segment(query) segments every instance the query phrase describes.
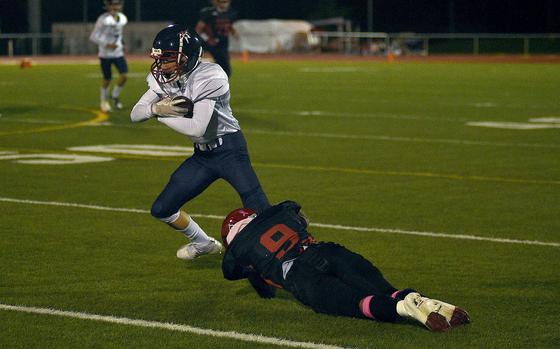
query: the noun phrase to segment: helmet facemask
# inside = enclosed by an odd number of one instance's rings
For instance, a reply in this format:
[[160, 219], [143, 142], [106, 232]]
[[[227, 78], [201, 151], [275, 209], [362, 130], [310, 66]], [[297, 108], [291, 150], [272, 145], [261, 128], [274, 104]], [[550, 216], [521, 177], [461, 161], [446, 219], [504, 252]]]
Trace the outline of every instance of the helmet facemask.
[[154, 60], [151, 66], [151, 72], [158, 83], [165, 84], [177, 81], [184, 72], [184, 68], [188, 61], [188, 57], [181, 52], [175, 51], [163, 51], [159, 49], [152, 48], [152, 51], [150, 55]]
[[[177, 50], [164, 50], [160, 48], [153, 47], [150, 56], [155, 60], [151, 67], [151, 72], [158, 83], [165, 84], [177, 81], [181, 75], [189, 73], [197, 67], [202, 55], [202, 47], [199, 46], [199, 41], [191, 36], [185, 31], [178, 33], [178, 45]], [[198, 49], [193, 49], [192, 44], [193, 40], [197, 43]]]

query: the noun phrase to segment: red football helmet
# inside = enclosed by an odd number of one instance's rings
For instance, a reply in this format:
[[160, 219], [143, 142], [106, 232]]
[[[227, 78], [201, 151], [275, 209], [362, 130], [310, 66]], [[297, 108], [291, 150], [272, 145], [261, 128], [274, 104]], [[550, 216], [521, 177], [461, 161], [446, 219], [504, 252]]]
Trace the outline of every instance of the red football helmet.
[[226, 238], [229, 232], [232, 227], [238, 222], [253, 215], [257, 215], [255, 210], [248, 208], [239, 208], [229, 213], [224, 220], [222, 224], [221, 231], [221, 235], [224, 246], [228, 246]]

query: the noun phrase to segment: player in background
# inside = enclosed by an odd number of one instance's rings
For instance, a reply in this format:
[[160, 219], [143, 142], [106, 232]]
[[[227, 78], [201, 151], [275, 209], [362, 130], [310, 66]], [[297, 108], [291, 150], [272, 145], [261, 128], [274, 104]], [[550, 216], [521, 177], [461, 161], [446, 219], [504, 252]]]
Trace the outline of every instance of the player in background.
[[154, 62], [147, 80], [149, 88], [131, 111], [131, 121], [138, 122], [155, 119], [190, 139], [194, 145], [194, 154], [183, 162], [171, 176], [170, 180], [152, 205], [151, 214], [186, 236], [191, 242], [181, 247], [177, 252], [177, 258], [191, 260], [201, 255], [218, 253], [222, 252], [222, 244], [209, 236], [181, 207], [202, 192], [217, 179], [224, 179], [232, 185], [239, 195], [244, 206], [249, 207], [259, 212], [270, 206], [268, 200], [252, 167], [244, 136], [230, 106], [230, 93], [228, 77], [219, 65], [200, 61], [202, 53], [202, 41], [195, 32], [182, 25], [171, 25], [159, 32], [155, 38], [151, 53]]
[[231, 0], [211, 0], [212, 6], [203, 8], [200, 13], [200, 19], [195, 28], [196, 32], [205, 40], [204, 49], [211, 53], [216, 63], [220, 65], [230, 78], [232, 72], [231, 68], [229, 50], [229, 35], [237, 35], [233, 27], [233, 23], [237, 18], [237, 12], [230, 8]]
[[119, 98], [123, 87], [127, 80], [128, 66], [124, 54], [123, 31], [124, 26], [129, 22], [127, 18], [122, 12], [123, 0], [104, 0], [106, 12], [100, 15], [90, 36], [90, 40], [98, 45], [98, 52], [103, 78], [100, 93], [100, 108], [104, 113], [113, 110], [109, 101], [110, 96], [109, 89], [112, 77], [111, 65], [115, 65], [119, 73], [119, 77], [111, 93], [111, 99], [115, 108], [121, 110], [123, 106]]
[[258, 214], [252, 210], [244, 208], [232, 211], [223, 222], [221, 231], [222, 239], [227, 248], [222, 265], [224, 277], [229, 280], [248, 279], [259, 295], [264, 298], [274, 298], [276, 288], [284, 288], [305, 305], [320, 313], [376, 320], [386, 322], [395, 322], [403, 318], [410, 318], [418, 321], [433, 331], [442, 331], [471, 322], [468, 313], [453, 305], [425, 297], [412, 289], [397, 289], [385, 279], [379, 269], [366, 259], [340, 245], [330, 242], [317, 242], [307, 230], [308, 220], [301, 212], [300, 205], [292, 201], [285, 201]]

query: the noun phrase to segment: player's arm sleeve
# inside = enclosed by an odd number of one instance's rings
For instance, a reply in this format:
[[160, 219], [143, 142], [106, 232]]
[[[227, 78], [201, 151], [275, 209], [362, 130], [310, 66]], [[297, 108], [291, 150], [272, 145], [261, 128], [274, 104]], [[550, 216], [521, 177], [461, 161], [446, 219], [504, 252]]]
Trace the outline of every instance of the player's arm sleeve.
[[249, 267], [241, 266], [243, 265], [238, 264], [235, 258], [231, 252], [227, 251], [224, 256], [222, 263], [222, 270], [224, 278], [231, 281], [247, 278], [251, 270]]
[[101, 18], [97, 20], [94, 28], [90, 35], [89, 40], [98, 45], [106, 45], [107, 43], [102, 39], [103, 29], [103, 22]]
[[205, 133], [214, 111], [215, 100], [206, 99], [194, 104], [193, 113], [193, 118], [175, 117], [159, 117], [156, 119], [176, 131], [182, 134], [193, 137], [202, 137]]
[[296, 214], [297, 219], [301, 225], [303, 229], [307, 229], [309, 225], [309, 220], [306, 215], [305, 215], [301, 209], [301, 205], [294, 201], [287, 200], [277, 205], [280, 206], [284, 209], [286, 209], [292, 211]]
[[276, 289], [270, 285], [266, 283], [262, 277], [256, 272], [251, 272], [247, 277], [251, 285], [255, 290], [260, 297], [268, 299], [275, 297]]
[[229, 91], [229, 84], [224, 72], [220, 78], [209, 80], [205, 80], [201, 82], [195, 82], [195, 86], [194, 90], [199, 92], [193, 96], [194, 105], [192, 118], [174, 117], [160, 117], [158, 120], [176, 131], [182, 134], [193, 137], [202, 137], [205, 133], [214, 112], [215, 100]]
[[154, 116], [151, 110], [151, 105], [159, 100], [161, 98], [153, 90], [149, 89], [140, 99], [133, 108], [130, 115], [132, 122], [140, 122], [145, 121], [149, 119]]
[[291, 210], [295, 212], [295, 213], [299, 213], [301, 209], [301, 205], [294, 201], [287, 200], [278, 204], [278, 206], [281, 206], [282, 208]]

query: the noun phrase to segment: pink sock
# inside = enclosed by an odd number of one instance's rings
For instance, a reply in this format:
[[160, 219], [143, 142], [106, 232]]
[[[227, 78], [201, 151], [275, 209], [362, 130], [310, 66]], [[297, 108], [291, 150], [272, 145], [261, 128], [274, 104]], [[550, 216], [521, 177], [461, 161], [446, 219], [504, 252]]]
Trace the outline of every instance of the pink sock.
[[362, 313], [367, 317], [369, 318], [374, 319], [374, 317], [370, 309], [370, 304], [373, 298], [373, 296], [368, 296], [363, 299], [361, 303], [362, 304], [361, 309]]

